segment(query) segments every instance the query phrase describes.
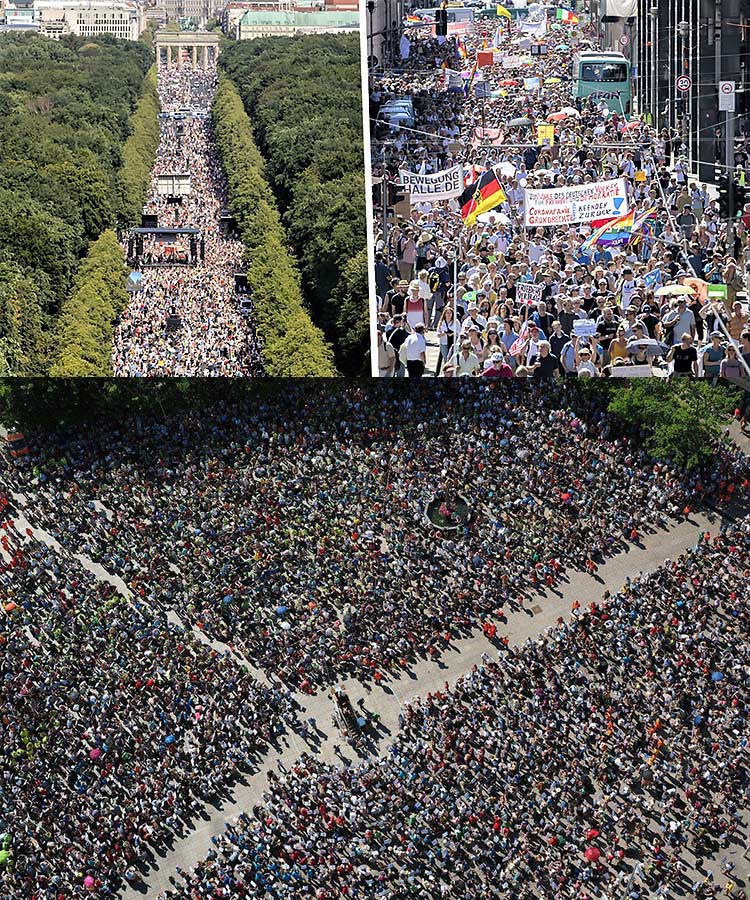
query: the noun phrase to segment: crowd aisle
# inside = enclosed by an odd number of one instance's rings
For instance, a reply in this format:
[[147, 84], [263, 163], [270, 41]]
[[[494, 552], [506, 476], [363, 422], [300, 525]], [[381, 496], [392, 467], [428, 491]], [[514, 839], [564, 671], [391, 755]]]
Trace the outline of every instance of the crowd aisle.
[[279, 777], [270, 771], [264, 800], [226, 828], [205, 860], [189, 870], [181, 870], [160, 898], [365, 898], [393, 900], [451, 898], [522, 900], [600, 900], [693, 897], [745, 898], [748, 875], [748, 704], [750, 700], [749, 593], [750, 519], [721, 535], [703, 534], [694, 550], [575, 615], [574, 620], [476, 667], [452, 688], [432, 693], [403, 709], [400, 730], [387, 758], [355, 767], [323, 765], [308, 755]]
[[[750, 204], [737, 224], [735, 241], [729, 246], [714, 192], [689, 174], [680, 134], [652, 127], [647, 116], [625, 115], [603, 99], [573, 99], [573, 52], [597, 47], [597, 34], [582, 24], [552, 24], [535, 35], [505, 18], [475, 22], [473, 34], [437, 40], [429, 28], [407, 27], [398, 68], [374, 77], [370, 99], [374, 177], [397, 185], [403, 181], [402, 170], [429, 178], [461, 164], [466, 185], [465, 195], [433, 200], [424, 193], [403, 213], [384, 221], [375, 214], [376, 282], [380, 376], [473, 375], [543, 379], [609, 376], [638, 365], [655, 375], [737, 379], [746, 374], [742, 360], [750, 364], [750, 321], [745, 287], [750, 259]], [[551, 215], [546, 197], [587, 186], [607, 191], [622, 178], [633, 219], [597, 232], [614, 214], [614, 207], [601, 219], [577, 214], [575, 203], [568, 203], [569, 215]], [[475, 189], [497, 201], [472, 216]], [[709, 284], [726, 284], [726, 300], [708, 304]], [[543, 126], [555, 129], [552, 146], [542, 146]], [[413, 112], [396, 119], [392, 112], [396, 100]], [[532, 43], [543, 39], [547, 55], [532, 55]]]
[[284, 729], [283, 719], [290, 716], [284, 691], [260, 685], [228, 654], [218, 654], [138, 598], [122, 598], [111, 584], [100, 582], [72, 555], [57, 551], [16, 526], [12, 501], [4, 493], [0, 562], [0, 594], [3, 606], [0, 670], [3, 715], [0, 730], [6, 766], [0, 827], [12, 855], [10, 863], [0, 862], [0, 880], [4, 896], [45, 900], [91, 895], [110, 896], [139, 881], [146, 865], [156, 865], [156, 856], [199, 822], [205, 802], [217, 802], [258, 760]]
[[[116, 376], [250, 376], [262, 374], [261, 343], [255, 329], [251, 304], [242, 310], [233, 275], [243, 271], [243, 242], [219, 233], [219, 215], [228, 202], [226, 181], [214, 140], [210, 110], [216, 83], [216, 71], [192, 70], [187, 62], [182, 68], [160, 69], [157, 81], [161, 106], [160, 141], [152, 174], [151, 190], [143, 212], [157, 216], [159, 228], [196, 228], [201, 233], [197, 240], [198, 255], [203, 238], [203, 256], [195, 267], [174, 264], [177, 257], [190, 255], [189, 237], [177, 238], [174, 248], [146, 239], [143, 260], [165, 263], [142, 267], [140, 289], [134, 292], [115, 329], [113, 364]], [[190, 193], [179, 203], [171, 202], [157, 190], [159, 175], [190, 174]], [[166, 325], [169, 315], [179, 316], [179, 327], [171, 330]]]

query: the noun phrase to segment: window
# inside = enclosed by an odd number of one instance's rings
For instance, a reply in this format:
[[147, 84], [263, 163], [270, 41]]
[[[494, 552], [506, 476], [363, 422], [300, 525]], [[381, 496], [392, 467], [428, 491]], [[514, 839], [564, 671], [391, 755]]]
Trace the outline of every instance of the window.
[[583, 63], [581, 66], [581, 73], [580, 80], [586, 82], [623, 82], [627, 80], [627, 67], [625, 63]]

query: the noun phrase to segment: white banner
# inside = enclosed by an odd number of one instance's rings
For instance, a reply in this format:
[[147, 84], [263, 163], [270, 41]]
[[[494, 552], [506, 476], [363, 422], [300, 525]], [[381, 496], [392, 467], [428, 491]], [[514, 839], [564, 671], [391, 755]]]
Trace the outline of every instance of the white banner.
[[586, 318], [588, 319], [578, 319], [573, 322], [572, 335], [579, 337], [591, 337], [596, 334], [596, 324], [594, 320]]
[[419, 174], [403, 170], [400, 171], [401, 183], [410, 194], [412, 203], [416, 203], [431, 200], [449, 199], [460, 195], [464, 189], [463, 167], [459, 165], [446, 170], [431, 174]]
[[528, 227], [561, 225], [606, 219], [621, 215], [629, 211], [625, 179], [621, 178], [566, 187], [547, 189], [524, 189], [524, 224]]
[[544, 288], [544, 284], [538, 284], [522, 282], [516, 284], [516, 301], [520, 304], [527, 304], [538, 303], [541, 299]]
[[611, 376], [623, 378], [644, 377], [651, 377], [655, 374], [650, 365], [633, 365], [631, 366], [613, 366], [611, 369]]

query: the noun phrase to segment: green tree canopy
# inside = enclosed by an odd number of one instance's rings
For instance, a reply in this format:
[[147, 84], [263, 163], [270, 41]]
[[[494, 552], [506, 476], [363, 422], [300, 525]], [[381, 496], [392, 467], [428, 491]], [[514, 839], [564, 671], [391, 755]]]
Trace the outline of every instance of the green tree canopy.
[[[344, 272], [366, 244], [366, 232], [361, 80], [359, 40], [356, 35], [316, 35], [292, 38], [269, 38], [234, 43], [223, 51], [219, 63], [240, 92], [259, 146], [267, 162], [265, 170], [283, 213], [283, 220], [301, 270], [304, 298], [313, 318], [333, 344], [338, 366], [345, 374], [369, 374], [367, 355], [369, 340], [367, 279], [357, 281], [361, 295], [357, 299], [350, 294], [355, 282]], [[342, 280], [348, 279], [348, 302], [361, 304], [362, 315], [341, 312]]]
[[[147, 130], [139, 120], [130, 123], [134, 108], [147, 109], [158, 138], [158, 108], [153, 108], [154, 79], [144, 87], [144, 78], [154, 59], [148, 43], [123, 41], [107, 35], [91, 38], [67, 36], [56, 42], [32, 33], [0, 35], [0, 343], [3, 365], [10, 374], [41, 374], [49, 368], [48, 352], [58, 343], [56, 333], [60, 309], [70, 299], [74, 275], [91, 242], [111, 226], [120, 207], [124, 183], [128, 185], [127, 200], [133, 206], [138, 174], [118, 175], [124, 160], [124, 147], [130, 136]], [[28, 310], [20, 319], [14, 310], [20, 290], [28, 297]], [[137, 147], [141, 164], [150, 169], [147, 141], [141, 140]]]

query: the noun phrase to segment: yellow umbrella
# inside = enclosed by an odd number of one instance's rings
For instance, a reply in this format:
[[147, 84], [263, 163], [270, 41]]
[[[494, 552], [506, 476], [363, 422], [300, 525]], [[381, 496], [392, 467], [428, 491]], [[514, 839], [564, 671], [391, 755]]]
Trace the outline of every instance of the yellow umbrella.
[[545, 79], [544, 84], [546, 85], [555, 84], [559, 84], [561, 83], [561, 79], [556, 77], [553, 77]]
[[693, 288], [684, 284], [669, 284], [658, 288], [655, 292], [655, 296], [667, 296], [690, 295], [696, 294]]

